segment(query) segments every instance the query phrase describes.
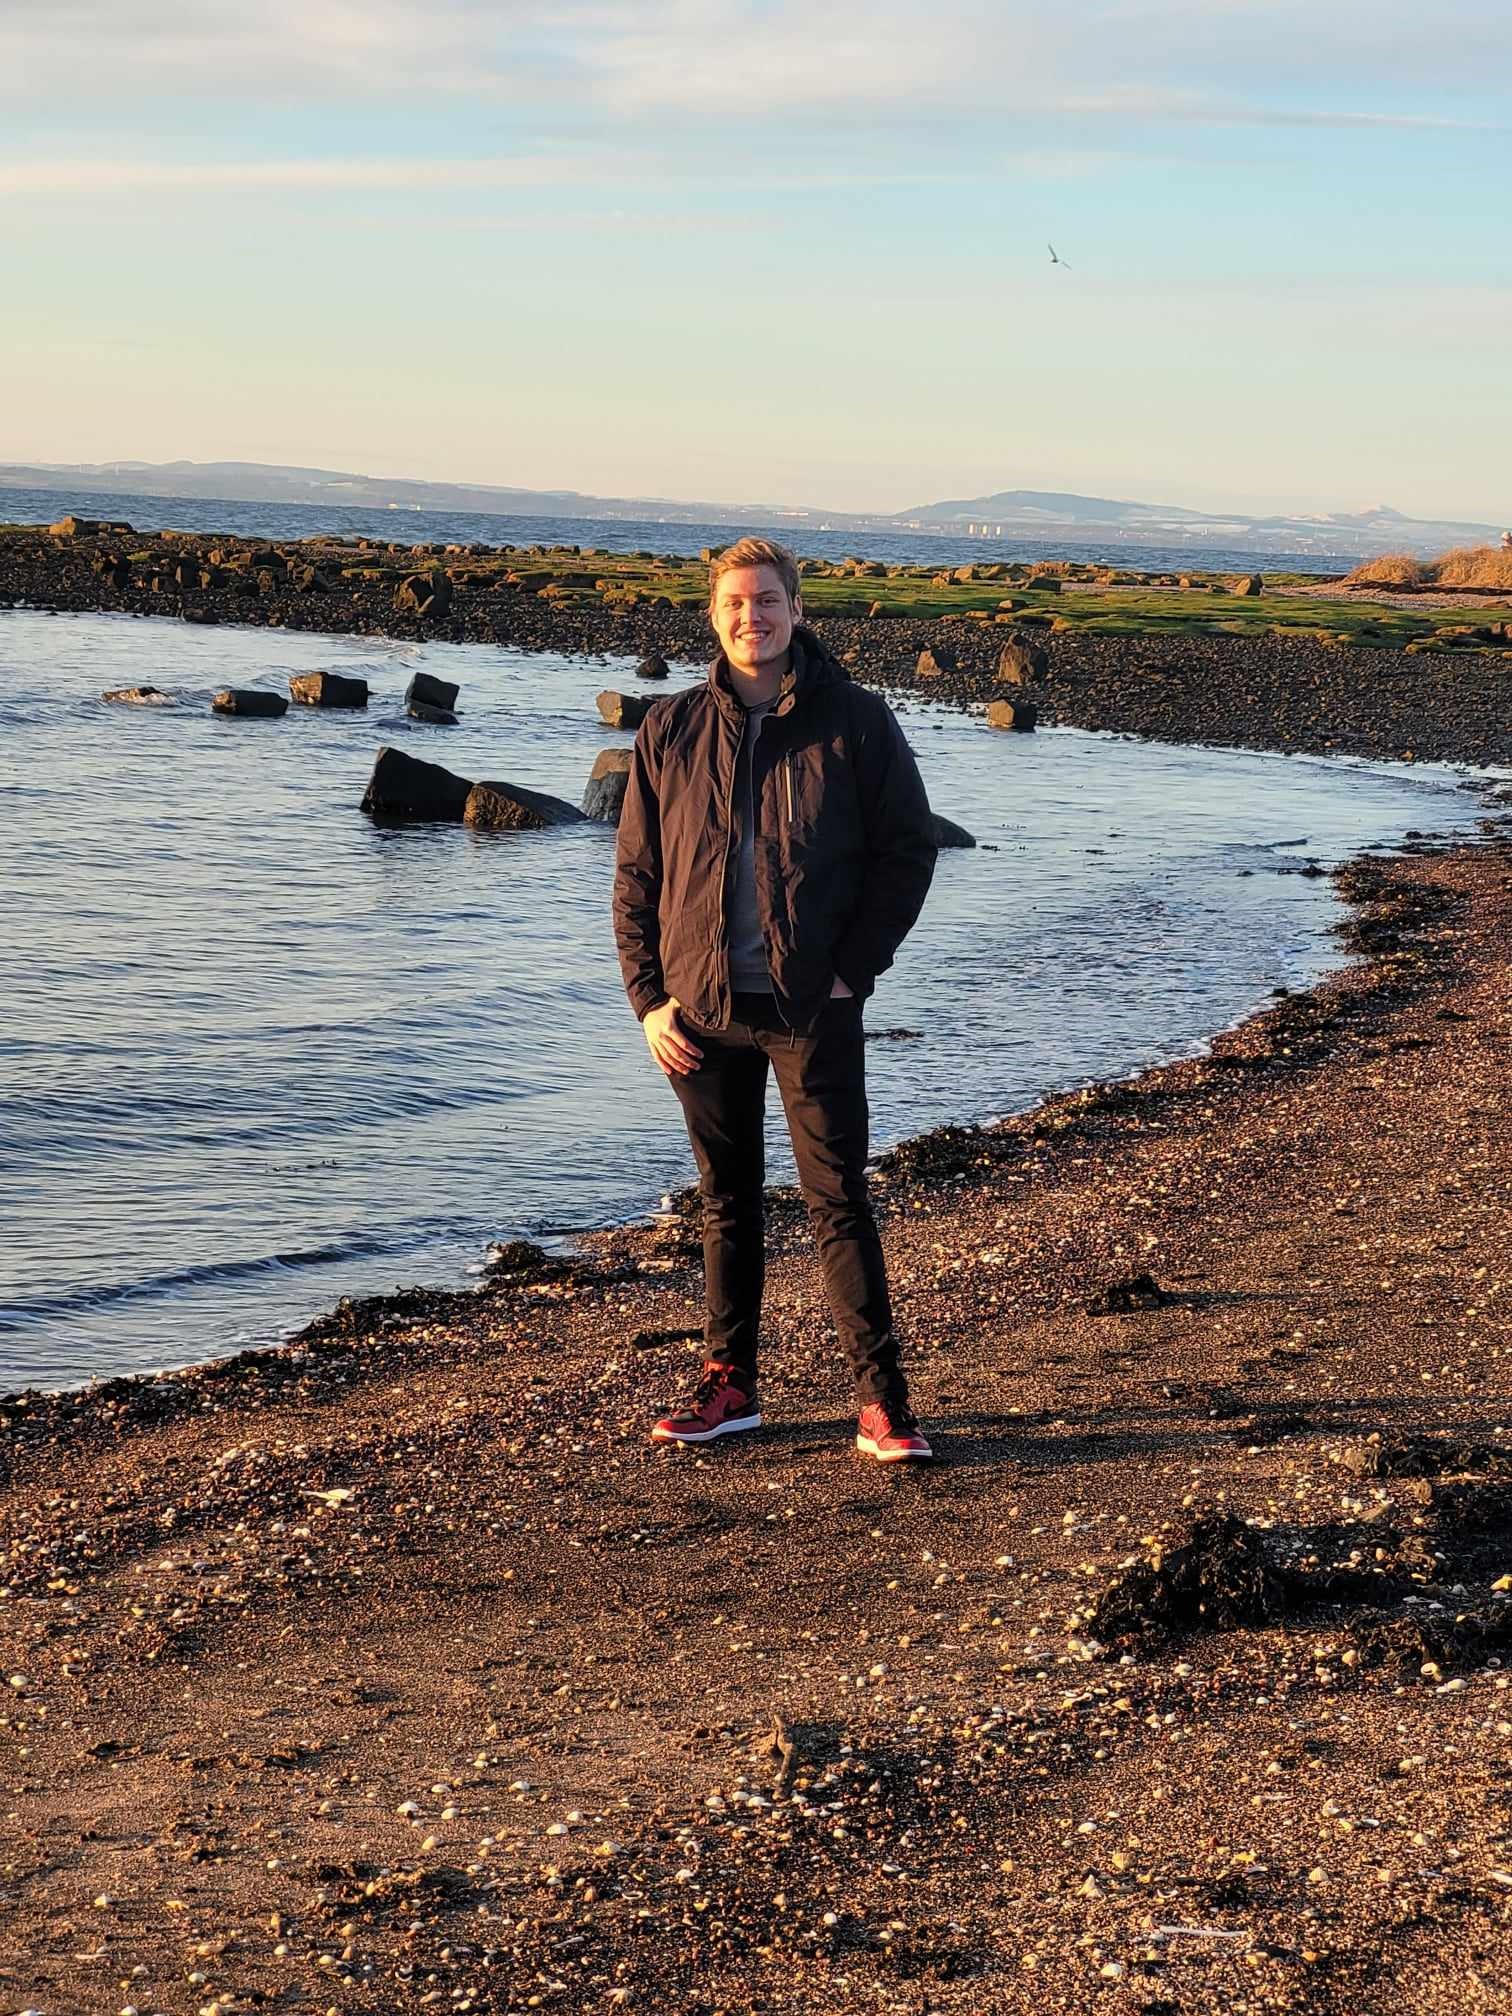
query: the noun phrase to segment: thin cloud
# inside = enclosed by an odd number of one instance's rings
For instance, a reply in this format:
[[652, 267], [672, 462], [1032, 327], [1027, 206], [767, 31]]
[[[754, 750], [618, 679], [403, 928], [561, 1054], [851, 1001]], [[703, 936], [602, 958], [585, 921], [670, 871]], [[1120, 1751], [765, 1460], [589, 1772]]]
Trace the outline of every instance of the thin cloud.
[[1128, 121], [1134, 123], [1209, 125], [1219, 127], [1272, 126], [1478, 132], [1507, 132], [1507, 122], [1450, 115], [1259, 105], [1222, 95], [1132, 88], [1111, 90], [1095, 95], [1071, 95], [1054, 102], [1049, 109], [1064, 116]]
[[[200, 0], [192, 14], [145, 15], [104, 0], [9, 0], [0, 21], [0, 92], [24, 93], [28, 104], [94, 93], [118, 102], [165, 88], [215, 103], [439, 96], [518, 104], [543, 121], [567, 113], [639, 124], [670, 110], [748, 130], [790, 125], [807, 112], [896, 117], [935, 104], [963, 119], [1095, 115], [1139, 100], [1120, 87], [1129, 75], [1151, 79], [1143, 118], [1183, 123], [1496, 128], [1498, 121], [1459, 116], [1467, 92], [1487, 97], [1510, 72], [1501, 0], [1442, 0], [1432, 11], [1411, 0], [1336, 0], [1066, 0], [1052, 13], [1033, 0], [835, 0], [819, 11], [796, 0], [424, 0], [271, 0]], [[1315, 104], [1320, 79], [1336, 90], [1334, 107]]]
[[267, 192], [280, 190], [387, 191], [562, 185], [595, 181], [609, 174], [610, 160], [578, 155], [454, 161], [415, 159], [268, 160], [232, 162], [70, 159], [0, 162], [0, 196], [128, 194], [145, 191]]
[[[299, 191], [348, 193], [521, 188], [667, 186], [687, 181], [687, 154], [648, 149], [632, 158], [620, 150], [580, 150], [474, 161], [387, 157], [236, 161], [76, 157], [0, 161], [0, 199], [85, 196], [103, 198], [160, 192], [223, 194]], [[921, 169], [891, 163], [840, 169], [789, 165], [783, 158], [746, 178], [747, 190], [796, 193], [928, 186], [955, 187], [979, 177], [983, 163], [1052, 180], [1088, 175], [1115, 156], [1065, 150], [996, 150], [966, 170], [943, 161]], [[728, 228], [734, 213], [724, 208], [707, 213], [687, 212], [663, 220], [683, 229]], [[559, 213], [536, 218], [477, 220], [477, 228], [553, 230], [564, 224]], [[633, 213], [617, 210], [579, 214], [566, 228], [608, 228], [604, 220], [618, 218], [648, 229]]]

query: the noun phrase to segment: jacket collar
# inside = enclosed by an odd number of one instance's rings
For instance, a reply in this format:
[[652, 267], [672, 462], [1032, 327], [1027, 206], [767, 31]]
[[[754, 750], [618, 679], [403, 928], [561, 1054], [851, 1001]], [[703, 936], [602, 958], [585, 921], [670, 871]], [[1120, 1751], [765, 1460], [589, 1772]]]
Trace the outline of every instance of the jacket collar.
[[[849, 679], [849, 672], [832, 654], [811, 629], [801, 623], [794, 628], [789, 668], [779, 687], [773, 711], [778, 716], [789, 714], [807, 694], [820, 685]], [[728, 717], [737, 720], [743, 719], [745, 709], [733, 689], [727, 660], [722, 650], [709, 665], [707, 676], [709, 687], [718, 706]]]

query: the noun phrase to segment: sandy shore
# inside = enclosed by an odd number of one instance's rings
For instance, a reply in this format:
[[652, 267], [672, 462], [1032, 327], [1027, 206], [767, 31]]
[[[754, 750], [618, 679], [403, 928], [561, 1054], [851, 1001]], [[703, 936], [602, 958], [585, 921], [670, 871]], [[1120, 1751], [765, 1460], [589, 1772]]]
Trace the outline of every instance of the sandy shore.
[[[763, 1433], [705, 1455], [652, 1449], [645, 1424], [695, 1367], [701, 1272], [688, 1221], [602, 1233], [570, 1262], [530, 1256], [474, 1296], [419, 1292], [343, 1308], [282, 1350], [189, 1373], [0, 1405], [7, 1705], [2, 2006], [68, 2016], [114, 2011], [572, 2010], [1334, 2012], [1496, 2010], [1512, 1996], [1512, 1525], [1512, 955], [1512, 847], [1503, 824], [1481, 846], [1376, 857], [1341, 874], [1358, 964], [1217, 1040], [1213, 1053], [985, 1130], [943, 1129], [889, 1156], [876, 1187], [918, 1399], [941, 1455], [930, 1472], [881, 1472], [860, 1460], [805, 1227], [791, 1197], [774, 1200]], [[1111, 1286], [1146, 1273], [1159, 1288], [1119, 1313], [1090, 1314]]]

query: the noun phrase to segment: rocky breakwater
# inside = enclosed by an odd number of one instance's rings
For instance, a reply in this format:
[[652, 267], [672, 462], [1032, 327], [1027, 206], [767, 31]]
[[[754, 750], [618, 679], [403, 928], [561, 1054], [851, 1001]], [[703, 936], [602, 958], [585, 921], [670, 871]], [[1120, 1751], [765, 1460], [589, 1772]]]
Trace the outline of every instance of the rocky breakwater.
[[[825, 608], [817, 579], [808, 618], [859, 680], [974, 710], [1006, 695], [1037, 710], [1038, 721], [1185, 742], [1385, 758], [1499, 764], [1512, 761], [1512, 663], [1504, 651], [1356, 645], [1326, 631], [1215, 633], [1189, 609], [1150, 634], [1113, 634], [1025, 605], [1028, 594], [1045, 599], [1060, 577], [1031, 567], [995, 612], [915, 615], [877, 603], [875, 617]], [[644, 676], [657, 676], [665, 657], [701, 660], [712, 649], [696, 568], [663, 555], [606, 556], [544, 548], [410, 547], [365, 538], [272, 544], [205, 534], [137, 532], [75, 523], [73, 528], [0, 527], [0, 601], [71, 610], [97, 609], [322, 631], [621, 655], [645, 661]], [[1254, 595], [1229, 588], [1219, 600], [1231, 609], [1259, 607]], [[939, 578], [964, 596], [976, 591], [959, 570]], [[1210, 613], [1210, 590], [1184, 584]], [[677, 593], [653, 592], [663, 575]]]
[[700, 606], [676, 606], [669, 597], [606, 585], [599, 593], [572, 554], [480, 546], [404, 545], [372, 539], [319, 538], [284, 543], [183, 531], [136, 532], [128, 525], [70, 518], [52, 526], [0, 527], [0, 607], [21, 604], [65, 611], [104, 610], [206, 622], [266, 625], [303, 631], [511, 645], [531, 649], [621, 653], [643, 661], [643, 677], [663, 677], [661, 653], [701, 655], [708, 637]]
[[1512, 765], [1512, 665], [1496, 655], [1424, 656], [1401, 650], [1330, 645], [1306, 636], [1198, 634], [1119, 636], [1072, 632], [1012, 639], [1013, 654], [1005, 653], [1003, 635], [984, 626], [899, 620], [883, 624], [831, 620], [819, 626], [830, 644], [867, 683], [972, 710], [1008, 700], [1020, 718], [1011, 724], [1003, 708], [1000, 725], [1054, 724], [1187, 743], [1400, 760]]

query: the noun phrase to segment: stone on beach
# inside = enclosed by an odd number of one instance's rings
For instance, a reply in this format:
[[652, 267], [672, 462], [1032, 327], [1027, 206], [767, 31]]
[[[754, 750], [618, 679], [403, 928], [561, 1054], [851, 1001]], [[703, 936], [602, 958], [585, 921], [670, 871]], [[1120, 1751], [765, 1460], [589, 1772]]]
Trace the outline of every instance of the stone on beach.
[[1228, 587], [1231, 594], [1242, 597], [1257, 597], [1263, 592], [1264, 586], [1263, 578], [1257, 574], [1237, 577], [1229, 582]]
[[287, 713], [289, 702], [284, 696], [263, 690], [230, 688], [215, 692], [211, 703], [213, 712], [252, 718], [278, 718]]
[[377, 819], [461, 822], [472, 786], [471, 781], [386, 745], [379, 750], [360, 809]]
[[446, 681], [424, 671], [417, 671], [412, 677], [405, 691], [406, 706], [410, 708], [419, 703], [435, 709], [451, 712], [456, 708], [460, 690], [456, 683]]
[[1000, 683], [1015, 685], [1027, 685], [1041, 682], [1049, 675], [1049, 656], [1041, 647], [1011, 638], [1002, 648], [998, 660], [996, 676]]
[[612, 690], [606, 690], [596, 695], [596, 704], [602, 719], [608, 726], [633, 730], [638, 729], [652, 703], [647, 699], [624, 695]]
[[80, 537], [127, 534], [133, 532], [133, 526], [123, 521], [94, 520], [72, 515], [50, 524], [47, 529], [54, 537]]
[[107, 690], [101, 696], [103, 702], [152, 706], [170, 706], [175, 704], [173, 697], [150, 684], [136, 687]]
[[120, 590], [130, 587], [131, 571], [129, 562], [120, 554], [108, 552], [97, 552], [90, 561], [90, 572], [105, 581], [113, 588]]
[[958, 668], [954, 652], [942, 646], [927, 647], [919, 653], [916, 665], [917, 676], [923, 678], [953, 675]]
[[1176, 1299], [1147, 1272], [1141, 1273], [1110, 1282], [1086, 1303], [1087, 1313], [1094, 1316], [1129, 1314], [1142, 1310], [1166, 1307]]
[[482, 830], [501, 831], [541, 830], [553, 826], [581, 823], [586, 815], [565, 801], [503, 780], [483, 780], [473, 785], [466, 798], [463, 815], [465, 824]]
[[318, 671], [290, 677], [289, 684], [291, 698], [301, 704], [324, 709], [363, 709], [368, 705], [369, 689], [366, 679], [328, 671]]
[[987, 724], [993, 728], [1021, 732], [1032, 732], [1037, 724], [1038, 708], [1034, 702], [1020, 699], [1000, 699], [989, 702], [986, 712]]
[[582, 802], [582, 811], [587, 818], [618, 825], [626, 790], [633, 752], [625, 746], [601, 750], [594, 762]]
[[450, 611], [453, 592], [451, 580], [444, 570], [437, 568], [428, 573], [416, 573], [406, 578], [397, 590], [395, 600], [397, 608], [435, 619], [444, 618]]

